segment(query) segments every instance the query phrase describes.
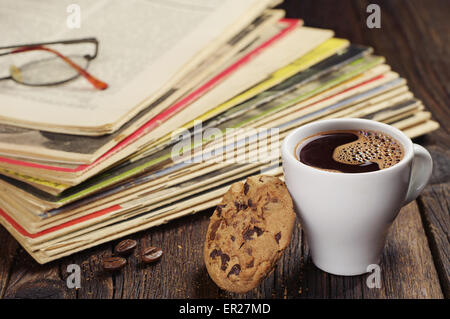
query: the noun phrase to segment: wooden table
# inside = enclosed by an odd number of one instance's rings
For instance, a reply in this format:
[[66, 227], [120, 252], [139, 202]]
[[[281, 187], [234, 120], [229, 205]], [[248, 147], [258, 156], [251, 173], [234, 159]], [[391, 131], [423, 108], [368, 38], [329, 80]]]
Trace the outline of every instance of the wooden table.
[[[356, 43], [372, 46], [377, 54], [385, 56], [394, 70], [407, 79], [410, 87], [417, 97], [422, 99], [440, 125], [442, 129], [414, 141], [425, 146], [432, 154], [435, 166], [430, 185], [419, 199], [403, 208], [391, 229], [381, 262], [381, 288], [368, 288], [366, 284], [367, 276], [343, 277], [330, 275], [319, 270], [312, 264], [301, 226], [297, 222], [292, 242], [271, 276], [258, 288], [244, 295], [230, 294], [218, 289], [208, 276], [202, 258], [203, 241], [212, 209], [137, 234], [130, 237], [138, 240], [140, 246], [153, 245], [162, 247], [166, 255], [156, 265], [142, 266], [133, 255], [123, 272], [113, 275], [105, 275], [100, 270], [101, 257], [110, 255], [116, 242], [106, 244], [46, 265], [39, 265], [26, 253], [4, 228], [0, 228], [0, 297], [11, 298], [254, 298], [449, 298], [449, 179], [450, 169], [449, 108], [450, 4], [447, 0], [371, 1], [293, 0], [284, 2], [282, 7], [287, 10], [287, 17], [303, 17], [306, 25], [334, 29], [337, 36], [346, 38]], [[82, 270], [82, 287], [78, 290], [66, 288], [66, 280], [68, 274], [66, 270], [68, 264], [79, 264]], [[375, 2], [381, 5], [381, 29], [370, 29], [366, 27], [367, 5]]]

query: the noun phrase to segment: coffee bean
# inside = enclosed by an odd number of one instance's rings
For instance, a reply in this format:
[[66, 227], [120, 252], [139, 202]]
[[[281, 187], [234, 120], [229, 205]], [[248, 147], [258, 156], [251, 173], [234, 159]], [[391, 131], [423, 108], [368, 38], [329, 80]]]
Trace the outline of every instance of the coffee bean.
[[117, 254], [122, 255], [128, 255], [134, 250], [137, 245], [137, 242], [134, 240], [130, 239], [126, 239], [120, 242], [116, 245], [114, 250]]
[[102, 261], [102, 265], [103, 269], [111, 271], [117, 270], [123, 268], [126, 264], [126, 259], [121, 257], [104, 257]]
[[144, 263], [150, 263], [154, 262], [158, 260], [162, 257], [163, 253], [163, 252], [160, 248], [156, 247], [148, 247], [142, 251], [141, 258]]

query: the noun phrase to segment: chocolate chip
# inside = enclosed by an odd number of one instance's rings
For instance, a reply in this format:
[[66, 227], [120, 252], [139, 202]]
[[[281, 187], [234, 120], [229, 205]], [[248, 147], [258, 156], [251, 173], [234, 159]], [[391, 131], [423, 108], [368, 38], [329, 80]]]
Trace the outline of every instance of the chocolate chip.
[[227, 276], [228, 277], [233, 274], [237, 276], [238, 275], [239, 275], [241, 268], [239, 264], [234, 264], [236, 265], [233, 265]]
[[256, 230], [257, 236], [261, 236], [264, 232], [261, 228], [255, 226], [254, 228], [255, 232]]
[[248, 186], [247, 181], [244, 185], [244, 193], [246, 196], [249, 190], [249, 184]]
[[244, 240], [250, 240], [254, 232], [253, 229], [249, 229], [245, 231], [244, 230], [243, 236]]
[[243, 236], [244, 240], [251, 240], [254, 233], [258, 234], [257, 235], [257, 236], [261, 236], [264, 232], [262, 229], [256, 226], [255, 227], [251, 229], [246, 229], [248, 230], [244, 231]]
[[217, 214], [220, 218], [222, 212], [222, 208], [226, 207], [226, 205], [218, 205], [216, 209], [217, 213]]
[[234, 243], [235, 239], [235, 238], [232, 234], [231, 236], [231, 239]]
[[216, 233], [220, 225], [221, 221], [222, 220], [217, 220], [212, 224], [211, 229], [210, 235], [209, 237], [211, 241], [215, 239]]
[[230, 258], [227, 254], [222, 253], [222, 251], [220, 250], [215, 249], [211, 251], [210, 256], [213, 260], [216, 257], [220, 256], [221, 258], [221, 268], [224, 272], [225, 271], [228, 265], [228, 260], [229, 262]]
[[281, 232], [279, 232], [275, 235], [275, 239], [278, 244], [279, 242], [279, 241], [281, 238]]
[[254, 260], [253, 260], [246, 265], [247, 268], [251, 268], [254, 267]]
[[228, 260], [229, 262], [230, 258], [227, 254], [223, 254], [223, 253], [220, 255], [221, 259], [221, 264], [222, 262], [221, 268], [224, 272], [225, 271], [228, 265]]
[[257, 210], [257, 206], [250, 198], [248, 201], [248, 206], [251, 207], [252, 210], [255, 211]]
[[222, 253], [221, 250], [213, 249], [210, 254], [210, 257], [213, 259], [218, 256], [221, 256]]
[[237, 211], [244, 210], [248, 208], [248, 206], [246, 204], [235, 201], [234, 204], [236, 208]]

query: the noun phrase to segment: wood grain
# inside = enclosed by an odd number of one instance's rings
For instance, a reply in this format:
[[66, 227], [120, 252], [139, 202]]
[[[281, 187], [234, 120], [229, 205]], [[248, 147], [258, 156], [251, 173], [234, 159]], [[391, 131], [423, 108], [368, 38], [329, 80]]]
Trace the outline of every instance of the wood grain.
[[67, 266], [70, 264], [75, 264], [80, 266], [81, 270], [81, 289], [75, 290], [66, 288], [66, 289], [76, 293], [75, 298], [82, 299], [112, 299], [115, 291], [115, 274], [110, 273], [103, 271], [101, 263], [103, 257], [108, 257], [112, 255], [112, 246], [110, 242], [109, 244], [104, 245], [90, 249], [82, 253], [62, 259], [61, 261], [55, 261], [54, 263], [59, 265], [61, 275], [65, 282], [68, 275], [67, 270]]
[[437, 268], [443, 292], [446, 298], [450, 298], [450, 264], [449, 239], [450, 219], [449, 215], [450, 199], [450, 187], [448, 183], [444, 184], [432, 185], [426, 188], [419, 201], [421, 208], [424, 225], [425, 230], [428, 236], [432, 253], [434, 257], [436, 268]]
[[441, 289], [439, 285], [438, 278], [422, 223], [419, 210], [415, 201], [404, 207], [395, 221], [387, 240], [387, 244], [385, 248], [381, 263], [386, 270], [382, 272], [382, 289], [375, 291], [378, 289], [369, 289], [366, 294], [367, 297], [412, 298], [443, 298]]
[[[430, 184], [419, 199], [402, 210], [391, 229], [381, 262], [382, 288], [369, 289], [366, 284], [367, 275], [350, 277], [332, 276], [321, 271], [312, 264], [308, 247], [299, 223], [295, 227], [293, 240], [274, 271], [261, 286], [244, 295], [231, 294], [220, 290], [209, 278], [203, 262], [202, 251], [204, 238], [212, 209], [130, 236], [138, 241], [137, 250], [129, 257], [127, 266], [118, 273], [105, 273], [101, 268], [102, 257], [111, 255], [117, 241], [105, 244], [43, 266], [33, 261], [4, 228], [0, 228], [0, 297], [5, 298], [244, 298], [449, 298], [449, 245], [448, 192], [450, 153], [449, 127], [450, 123], [449, 100], [450, 54], [450, 2], [446, 0], [377, 1], [373, 0], [286, 0], [281, 7], [287, 10], [287, 17], [303, 18], [307, 26], [333, 29], [338, 37], [346, 38], [355, 43], [372, 46], [376, 54], [385, 56], [392, 69], [408, 80], [409, 87], [431, 112], [434, 120], [440, 121], [441, 129], [414, 141], [425, 146], [431, 152], [434, 162], [434, 169]], [[150, 245], [161, 247], [165, 251], [162, 259], [155, 264], [143, 265], [139, 259], [139, 250]], [[82, 288], [75, 290], [66, 288], [67, 264], [80, 264], [82, 271]], [[381, 29], [369, 29], [366, 25], [368, 3], [378, 3], [381, 8]]]
[[[211, 285], [207, 286], [203, 284], [209, 280], [204, 269], [202, 254], [204, 236], [208, 223], [209, 217], [205, 213], [190, 217], [185, 217], [165, 225], [138, 234], [139, 244], [132, 257], [128, 258], [129, 263], [121, 277], [115, 276], [116, 288], [115, 298], [158, 298], [163, 295], [169, 298], [197, 298], [217, 295], [217, 288]], [[160, 261], [153, 264], [143, 264], [139, 257], [141, 250], [151, 246], [159, 247], [165, 252]]]
[[13, 265], [10, 270], [8, 285], [5, 290], [3, 296], [5, 298], [14, 298], [27, 299], [32, 298], [49, 299], [74, 298], [74, 291], [67, 289], [66, 283], [60, 275], [59, 268], [56, 263], [50, 263], [46, 265], [39, 265], [30, 257], [26, 251], [21, 248], [19, 248], [16, 252]]
[[10, 279], [10, 275], [14, 261], [15, 256], [16, 252], [19, 248], [19, 245], [14, 239], [7, 231], [7, 230], [0, 226], [0, 250], [1, 254], [0, 261], [0, 298], [2, 298], [9, 283]]

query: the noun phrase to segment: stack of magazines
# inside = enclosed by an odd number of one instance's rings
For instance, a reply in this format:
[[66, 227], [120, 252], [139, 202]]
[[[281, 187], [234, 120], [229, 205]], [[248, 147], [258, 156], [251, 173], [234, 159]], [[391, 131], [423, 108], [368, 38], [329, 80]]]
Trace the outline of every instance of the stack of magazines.
[[[7, 30], [0, 41], [0, 70], [12, 70], [0, 78], [0, 120], [0, 222], [39, 263], [45, 263], [74, 253], [217, 205], [230, 185], [251, 175], [263, 173], [282, 177], [279, 144], [290, 131], [306, 123], [324, 119], [348, 117], [377, 120], [397, 127], [413, 138], [439, 128], [423, 104], [410, 91], [405, 80], [392, 70], [383, 57], [376, 55], [370, 47], [352, 44], [347, 39], [335, 38], [332, 30], [307, 27], [302, 20], [284, 19], [284, 12], [273, 8], [280, 1], [268, 0], [135, 0], [132, 5], [118, 0], [105, 3], [78, 1], [82, 18], [80, 27], [72, 27], [66, 19], [66, 8], [58, 5], [50, 7], [30, 1], [7, 1], [0, 3], [0, 10], [11, 14], [0, 22], [1, 30]], [[39, 5], [45, 17], [28, 20]], [[75, 68], [69, 62], [79, 61], [74, 77], [66, 74]]]

